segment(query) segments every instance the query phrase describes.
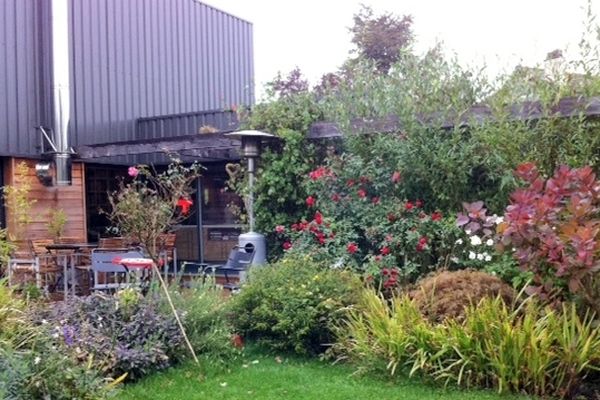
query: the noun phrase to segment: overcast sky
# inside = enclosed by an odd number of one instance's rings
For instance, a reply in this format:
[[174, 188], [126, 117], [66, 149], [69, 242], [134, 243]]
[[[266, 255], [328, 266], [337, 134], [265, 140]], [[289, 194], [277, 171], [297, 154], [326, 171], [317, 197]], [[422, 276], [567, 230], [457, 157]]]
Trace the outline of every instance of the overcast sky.
[[[371, 6], [377, 14], [387, 11], [400, 15], [412, 15], [417, 51], [423, 51], [441, 40], [446, 49], [456, 53], [461, 63], [471, 65], [483, 65], [484, 59], [492, 75], [511, 68], [518, 64], [533, 65], [544, 60], [547, 53], [557, 48], [575, 51], [581, 36], [587, 2], [583, 0], [355, 0], [340, 1], [317, 0], [206, 0], [207, 3], [249, 21], [254, 24], [255, 71], [258, 99], [263, 84], [273, 78], [278, 71], [287, 72], [298, 65], [312, 83], [316, 83], [319, 77], [327, 72], [334, 71], [343, 63], [352, 48], [348, 29], [352, 24], [352, 17], [360, 8], [361, 3]], [[600, 15], [600, 0], [591, 0], [595, 15]]]

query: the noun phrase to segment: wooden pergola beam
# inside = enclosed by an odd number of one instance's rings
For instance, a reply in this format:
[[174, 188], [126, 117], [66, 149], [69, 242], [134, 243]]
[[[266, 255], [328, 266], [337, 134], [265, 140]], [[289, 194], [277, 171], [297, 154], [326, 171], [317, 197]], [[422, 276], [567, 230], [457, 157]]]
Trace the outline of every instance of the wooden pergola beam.
[[78, 155], [81, 159], [87, 160], [104, 157], [109, 157], [135, 155], [158, 153], [182, 153], [188, 156], [195, 156], [199, 158], [216, 159], [233, 159], [238, 158], [237, 153], [240, 144], [238, 140], [223, 135], [230, 132], [219, 132], [215, 133], [198, 134], [164, 138], [154, 139], [145, 139], [99, 144], [77, 146], [75, 150]]
[[[508, 118], [517, 121], [530, 121], [542, 119], [550, 116], [564, 118], [583, 116], [591, 118], [600, 116], [600, 97], [583, 98], [579, 97], [568, 97], [560, 100], [557, 105], [546, 111], [540, 101], [525, 102], [507, 107]], [[488, 105], [473, 107], [467, 111], [450, 118], [441, 119], [441, 115], [422, 116], [419, 120], [425, 125], [429, 125], [444, 129], [450, 129], [456, 126], [463, 126], [478, 125], [495, 120], [494, 113]], [[351, 120], [349, 129], [353, 133], [365, 134], [376, 133], [387, 133], [403, 131], [403, 127], [398, 116], [392, 115], [386, 117], [373, 119], [357, 118]], [[317, 122], [311, 126], [308, 137], [312, 139], [322, 139], [342, 137], [343, 133], [339, 125], [333, 122]]]

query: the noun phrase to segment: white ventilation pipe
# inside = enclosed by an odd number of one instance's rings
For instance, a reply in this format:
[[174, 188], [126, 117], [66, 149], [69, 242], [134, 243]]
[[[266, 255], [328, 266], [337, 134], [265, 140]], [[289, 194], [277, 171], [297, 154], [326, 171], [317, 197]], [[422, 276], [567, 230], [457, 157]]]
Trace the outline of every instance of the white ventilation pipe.
[[68, 134], [68, 129], [70, 118], [70, 99], [69, 36], [69, 0], [52, 0], [51, 16], [52, 38], [52, 88], [54, 103], [54, 120], [53, 133], [56, 150], [54, 155], [55, 169], [55, 185], [60, 186], [71, 185], [71, 151]]

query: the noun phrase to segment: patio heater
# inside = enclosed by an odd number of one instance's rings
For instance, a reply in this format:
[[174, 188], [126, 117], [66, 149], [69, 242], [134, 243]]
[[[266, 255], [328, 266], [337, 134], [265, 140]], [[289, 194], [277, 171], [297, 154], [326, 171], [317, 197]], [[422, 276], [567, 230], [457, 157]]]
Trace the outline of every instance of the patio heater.
[[244, 233], [239, 236], [238, 244], [240, 248], [254, 249], [255, 253], [253, 260], [253, 264], [258, 265], [266, 263], [266, 243], [265, 236], [254, 231], [255, 226], [254, 209], [254, 184], [256, 169], [256, 159], [260, 157], [262, 143], [275, 137], [274, 135], [264, 132], [252, 130], [245, 130], [226, 134], [224, 135], [241, 141], [241, 146], [240, 155], [247, 160], [248, 182], [247, 210], [249, 226], [249, 232]]

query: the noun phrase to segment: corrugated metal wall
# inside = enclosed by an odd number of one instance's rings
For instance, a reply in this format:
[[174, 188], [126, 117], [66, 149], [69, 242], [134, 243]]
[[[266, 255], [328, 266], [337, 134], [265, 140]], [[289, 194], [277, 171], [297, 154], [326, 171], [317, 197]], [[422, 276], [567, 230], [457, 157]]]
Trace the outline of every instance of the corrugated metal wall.
[[[159, 116], [229, 108], [233, 105], [250, 105], [253, 101], [252, 24], [193, 0], [71, 0], [72, 8], [71, 20], [73, 63], [73, 127], [76, 133], [74, 145], [136, 139], [136, 119]], [[171, 136], [177, 133], [161, 131], [160, 135]]]
[[42, 116], [41, 87], [41, 71], [38, 67], [41, 62], [41, 53], [37, 51], [42, 36], [39, 24], [40, 16], [40, 10], [36, 5], [37, 1], [27, 0], [0, 0], [0, 154], [30, 154], [34, 152], [34, 146], [38, 144], [36, 128]]
[[[252, 27], [250, 23], [194, 0], [70, 0], [72, 118], [70, 130], [73, 146], [136, 139], [136, 119], [223, 109], [250, 104], [254, 102]], [[36, 155], [39, 136], [35, 126], [51, 126], [51, 92], [49, 69], [49, 0], [0, 0], [0, 154]], [[172, 135], [161, 130], [161, 135]]]

